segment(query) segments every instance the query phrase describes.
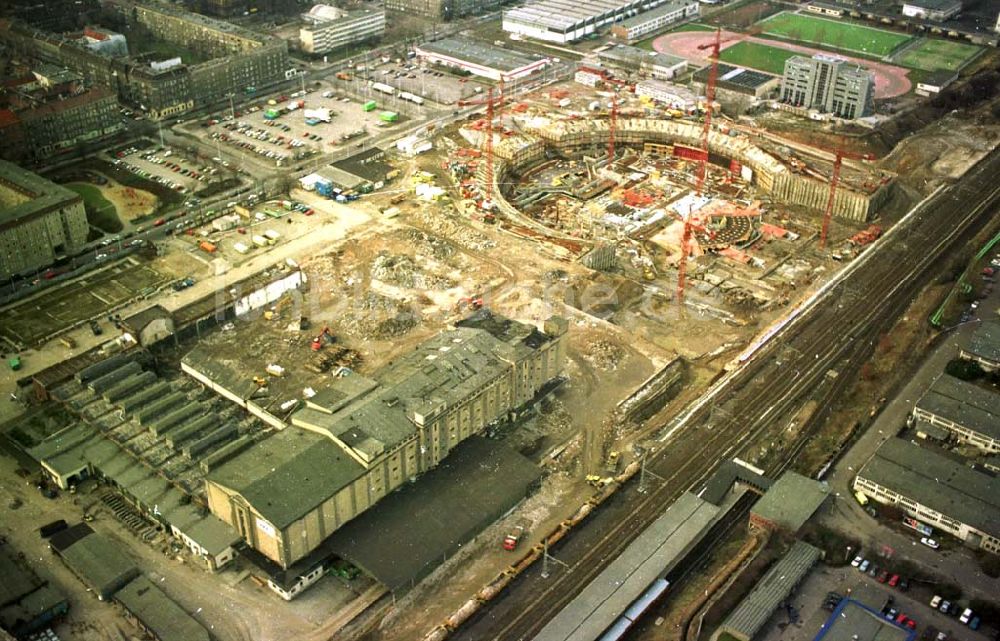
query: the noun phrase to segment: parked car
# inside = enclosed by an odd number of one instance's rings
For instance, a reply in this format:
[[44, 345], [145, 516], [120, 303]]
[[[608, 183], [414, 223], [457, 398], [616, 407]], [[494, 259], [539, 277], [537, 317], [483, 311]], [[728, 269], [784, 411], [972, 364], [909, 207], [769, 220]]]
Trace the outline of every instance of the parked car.
[[864, 560], [862, 556], [861, 555], [857, 555], [851, 562], [851, 566], [855, 568], [858, 568]]
[[964, 624], [969, 624], [970, 620], [973, 615], [973, 611], [969, 608], [965, 608], [959, 617], [959, 621]]
[[886, 583], [889, 578], [889, 572], [886, 570], [881, 570], [878, 574], [876, 580], [880, 583]]
[[900, 575], [894, 574], [888, 579], [888, 585], [891, 587], [897, 587], [900, 581]]
[[869, 568], [870, 564], [870, 560], [863, 560], [859, 566], [858, 569], [862, 572], [866, 572]]
[[938, 609], [942, 601], [942, 597], [938, 595], [934, 595], [929, 604], [930, 608]]
[[978, 630], [980, 626], [981, 621], [979, 616], [973, 616], [970, 621], [968, 625], [971, 630]]
[[949, 601], [945, 600], [940, 603], [939, 609], [940, 612], [944, 613], [948, 613], [951, 606], [951, 602]]
[[931, 538], [927, 537], [923, 537], [919, 540], [922, 544], [933, 549], [938, 549], [940, 546], [938, 542]]

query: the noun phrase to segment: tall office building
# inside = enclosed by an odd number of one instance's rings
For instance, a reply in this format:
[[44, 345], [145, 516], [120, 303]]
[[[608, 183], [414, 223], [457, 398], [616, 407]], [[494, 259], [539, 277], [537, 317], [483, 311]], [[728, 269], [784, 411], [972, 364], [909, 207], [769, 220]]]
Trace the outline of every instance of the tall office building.
[[845, 59], [829, 55], [819, 54], [809, 58], [797, 56], [788, 59], [785, 64], [781, 90], [782, 101], [796, 106], [833, 114], [841, 118], [852, 119], [869, 115], [872, 110], [874, 80], [870, 72], [850, 63]]

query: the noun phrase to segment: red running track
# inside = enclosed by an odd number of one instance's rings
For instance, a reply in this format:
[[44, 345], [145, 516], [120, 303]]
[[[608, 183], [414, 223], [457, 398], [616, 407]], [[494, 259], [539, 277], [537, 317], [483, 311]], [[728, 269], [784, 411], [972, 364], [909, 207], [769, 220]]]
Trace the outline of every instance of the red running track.
[[[689, 60], [707, 64], [709, 60], [710, 49], [716, 33], [707, 31], [668, 33], [654, 40], [653, 47], [656, 51], [682, 57]], [[909, 92], [912, 84], [907, 76], [909, 70], [899, 67], [869, 60], [834, 54], [871, 70], [875, 76], [875, 99], [892, 98]], [[793, 51], [811, 56], [815, 54], [832, 55], [828, 52], [804, 46], [749, 36], [734, 32], [723, 31], [721, 49], [725, 49], [741, 41], [748, 41]]]

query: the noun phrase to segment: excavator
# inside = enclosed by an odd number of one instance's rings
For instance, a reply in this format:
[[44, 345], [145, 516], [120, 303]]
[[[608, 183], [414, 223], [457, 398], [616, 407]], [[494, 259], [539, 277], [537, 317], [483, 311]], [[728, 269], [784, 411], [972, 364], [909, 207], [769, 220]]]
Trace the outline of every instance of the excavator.
[[329, 327], [324, 327], [321, 333], [312, 340], [311, 345], [311, 351], [318, 352], [326, 345], [333, 344], [336, 340]]

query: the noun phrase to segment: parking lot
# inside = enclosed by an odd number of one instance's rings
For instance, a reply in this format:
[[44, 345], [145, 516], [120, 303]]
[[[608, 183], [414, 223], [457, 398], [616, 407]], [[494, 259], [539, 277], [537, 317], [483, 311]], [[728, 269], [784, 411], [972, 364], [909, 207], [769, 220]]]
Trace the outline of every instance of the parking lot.
[[203, 164], [199, 165], [176, 154], [167, 148], [162, 150], [137, 150], [115, 158], [113, 162], [117, 165], [142, 177], [164, 185], [182, 194], [192, 193], [201, 189], [211, 180], [214, 180], [219, 168]]
[[[864, 594], [875, 595], [875, 599], [866, 599], [865, 605], [877, 610], [886, 621], [890, 619], [900, 627], [917, 632], [920, 638], [929, 641], [979, 641], [992, 637], [993, 631], [984, 627], [975, 632], [958, 620], [965, 603], [951, 616], [931, 607], [928, 591], [933, 592], [934, 585], [908, 585], [904, 592], [898, 582], [895, 586], [888, 586], [892, 573], [884, 583], [878, 580], [884, 567], [880, 567], [875, 577], [849, 565], [841, 568], [832, 568], [820, 565], [789, 599], [790, 610], [780, 610], [774, 615], [761, 637], [761, 641], [811, 641], [830, 616], [838, 600], [834, 596], [864, 598]], [[873, 565], [885, 565], [877, 559], [870, 561], [869, 572]]]
[[[368, 137], [397, 128], [410, 120], [406, 114], [376, 99], [374, 105], [365, 110], [364, 103], [338, 94], [331, 89], [320, 88], [280, 95], [239, 113], [232, 119], [226, 114], [184, 126], [186, 130], [226, 148], [246, 160], [252, 160], [271, 166], [282, 167], [316, 155], [356, 147], [363, 147]], [[397, 115], [393, 121], [387, 122], [388, 116], [382, 116], [385, 111], [394, 111]], [[267, 118], [269, 110], [277, 116]], [[322, 118], [314, 118], [319, 111]]]

